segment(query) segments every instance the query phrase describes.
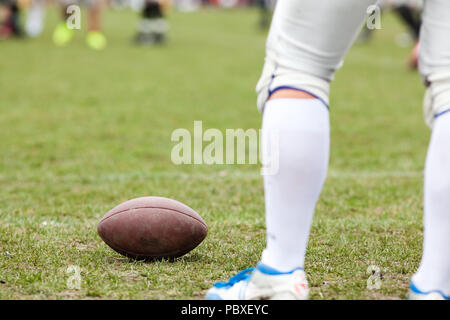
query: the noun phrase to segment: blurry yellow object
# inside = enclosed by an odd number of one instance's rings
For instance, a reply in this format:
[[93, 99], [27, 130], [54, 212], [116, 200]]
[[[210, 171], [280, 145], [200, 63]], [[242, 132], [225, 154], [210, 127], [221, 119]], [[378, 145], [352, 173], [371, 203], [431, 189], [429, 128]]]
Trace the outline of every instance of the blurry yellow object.
[[66, 45], [72, 40], [74, 31], [68, 28], [65, 22], [58, 24], [53, 33], [53, 40], [56, 46], [64, 46]]
[[89, 47], [94, 50], [102, 50], [106, 47], [107, 43], [107, 39], [106, 38], [101, 32], [97, 31], [89, 31], [86, 37], [86, 42]]

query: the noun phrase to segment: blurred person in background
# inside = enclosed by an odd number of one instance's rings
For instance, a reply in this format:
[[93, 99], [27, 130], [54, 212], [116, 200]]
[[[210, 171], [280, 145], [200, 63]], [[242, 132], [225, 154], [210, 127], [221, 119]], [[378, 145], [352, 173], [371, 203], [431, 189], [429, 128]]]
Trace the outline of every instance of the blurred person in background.
[[134, 38], [135, 43], [142, 45], [155, 45], [164, 43], [166, 40], [166, 36], [168, 29], [168, 24], [165, 17], [165, 13], [171, 6], [171, 0], [145, 0], [141, 15], [141, 18], [137, 26], [137, 32]]
[[11, 37], [18, 37], [22, 35], [22, 30], [20, 26], [20, 12], [19, 7], [17, 1], [13, 0], [0, 0], [0, 39], [7, 39]]
[[[102, 14], [105, 7], [105, 0], [84, 0], [82, 1], [87, 7], [87, 27], [86, 44], [91, 48], [95, 50], [101, 50], [105, 48], [107, 44], [107, 40], [102, 31]], [[63, 21], [55, 28], [53, 35], [53, 41], [58, 46], [66, 46], [72, 39], [75, 31], [67, 26], [67, 20], [72, 13], [68, 13], [68, 8], [72, 5], [78, 5], [78, 1], [74, 0], [61, 0]]]
[[35, 37], [39, 36], [42, 32], [44, 27], [46, 0], [32, 0], [28, 7], [25, 25], [24, 29], [27, 36], [31, 37]]
[[[408, 29], [409, 35], [415, 44], [408, 60], [408, 64], [411, 69], [417, 69], [418, 65], [418, 42], [421, 25], [421, 16], [423, 5], [423, 0], [380, 0], [377, 4], [382, 11], [391, 10], [398, 16]], [[368, 42], [373, 34], [372, 30], [364, 27], [358, 39], [358, 42]]]
[[179, 11], [186, 12], [190, 12], [195, 11], [200, 9], [203, 4], [202, 0], [174, 0], [173, 3], [175, 8]]
[[410, 68], [416, 70], [418, 67], [418, 50], [419, 38], [420, 30], [422, 22], [421, 17], [423, 6], [423, 0], [383, 0], [382, 2], [386, 6], [391, 6], [396, 14], [399, 16], [408, 29], [411, 37], [415, 44], [413, 49], [410, 54], [408, 64]]
[[276, 0], [255, 0], [255, 5], [259, 8], [260, 14], [260, 16], [259, 25], [261, 29], [266, 30], [270, 25], [273, 8], [274, 8]]
[[399, 0], [391, 1], [383, 0], [388, 4], [392, 2], [391, 5], [394, 11], [401, 19], [408, 28], [410, 33], [414, 40], [418, 41], [420, 32], [421, 22], [421, 16], [423, 5], [423, 0]]

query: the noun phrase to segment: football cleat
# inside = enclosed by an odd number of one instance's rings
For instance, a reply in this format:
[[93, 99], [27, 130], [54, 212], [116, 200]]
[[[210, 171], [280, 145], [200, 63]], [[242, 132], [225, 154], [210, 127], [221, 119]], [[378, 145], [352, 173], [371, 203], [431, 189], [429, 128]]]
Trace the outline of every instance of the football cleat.
[[164, 18], [153, 18], [151, 19], [147, 18], [141, 20], [138, 25], [138, 32], [135, 37], [134, 40], [135, 43], [141, 45], [152, 45], [163, 44], [166, 40], [166, 34], [168, 29], [168, 25]]
[[260, 262], [256, 268], [250, 268], [246, 269], [229, 279], [229, 282], [218, 282], [208, 291], [205, 297], [206, 300], [307, 300], [309, 295], [309, 289], [304, 270], [300, 268], [295, 269], [289, 272], [280, 272]]
[[447, 296], [439, 290], [424, 292], [420, 290], [411, 282], [410, 287], [408, 298], [410, 300], [450, 300], [450, 296]]
[[86, 42], [89, 47], [94, 50], [102, 50], [106, 47], [107, 43], [107, 40], [105, 36], [99, 31], [89, 31], [86, 36]]
[[64, 46], [68, 44], [72, 39], [74, 34], [73, 30], [68, 28], [66, 24], [67, 23], [61, 22], [55, 29], [53, 33], [53, 41], [55, 45], [60, 46]]

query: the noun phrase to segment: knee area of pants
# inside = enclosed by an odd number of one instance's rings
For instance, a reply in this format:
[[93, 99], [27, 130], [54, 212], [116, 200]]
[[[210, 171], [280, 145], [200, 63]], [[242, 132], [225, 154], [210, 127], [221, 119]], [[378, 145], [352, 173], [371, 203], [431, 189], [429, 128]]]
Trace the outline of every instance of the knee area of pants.
[[325, 106], [328, 107], [329, 99], [329, 88], [330, 86], [329, 81], [315, 76], [286, 68], [277, 67], [270, 71], [265, 67], [256, 89], [258, 95], [257, 104], [259, 110], [262, 111], [269, 97], [275, 92], [282, 89], [293, 89], [306, 92], [322, 101]]

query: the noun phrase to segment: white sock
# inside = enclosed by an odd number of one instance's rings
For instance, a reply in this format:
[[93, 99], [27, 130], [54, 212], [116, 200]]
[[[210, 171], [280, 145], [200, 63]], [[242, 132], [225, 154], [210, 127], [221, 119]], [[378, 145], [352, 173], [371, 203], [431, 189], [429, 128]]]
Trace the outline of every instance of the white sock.
[[264, 176], [266, 214], [267, 244], [262, 257], [262, 262], [282, 272], [286, 272], [299, 267], [303, 268], [305, 255], [313, 213], [327, 174], [329, 155], [329, 114], [325, 105], [319, 99], [275, 99], [267, 102], [264, 109], [262, 133], [263, 162], [267, 162], [264, 154], [270, 147], [271, 139], [267, 138], [274, 133], [278, 138], [279, 169], [276, 174]]
[[450, 112], [436, 119], [434, 125], [433, 131], [426, 161], [425, 174], [424, 217], [424, 235], [423, 254], [421, 264], [418, 271], [413, 277], [413, 281], [420, 291], [428, 291], [439, 290], [450, 297]]
[[41, 34], [44, 26], [45, 10], [45, 1], [39, 0], [34, 0], [31, 5], [28, 11], [27, 16], [25, 27], [25, 30], [28, 36], [32, 37], [36, 37]]

